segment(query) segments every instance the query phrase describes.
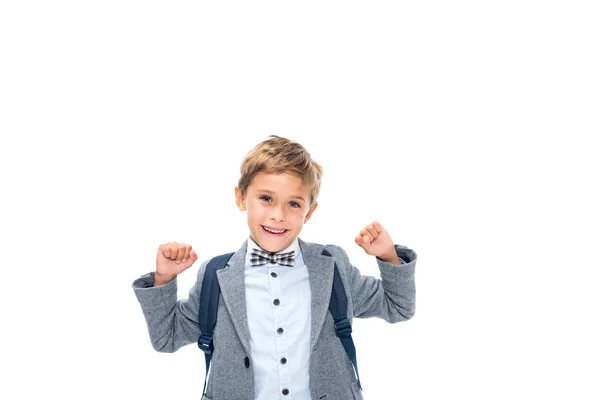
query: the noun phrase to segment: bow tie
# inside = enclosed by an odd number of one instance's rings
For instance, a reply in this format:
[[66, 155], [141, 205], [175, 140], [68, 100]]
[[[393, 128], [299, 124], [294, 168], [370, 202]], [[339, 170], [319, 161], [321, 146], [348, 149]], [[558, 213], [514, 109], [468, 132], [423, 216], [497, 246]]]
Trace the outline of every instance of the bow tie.
[[250, 262], [252, 266], [257, 266], [269, 264], [279, 264], [283, 266], [291, 267], [295, 266], [294, 265], [295, 250], [287, 253], [270, 253], [262, 250], [256, 249], [252, 249]]

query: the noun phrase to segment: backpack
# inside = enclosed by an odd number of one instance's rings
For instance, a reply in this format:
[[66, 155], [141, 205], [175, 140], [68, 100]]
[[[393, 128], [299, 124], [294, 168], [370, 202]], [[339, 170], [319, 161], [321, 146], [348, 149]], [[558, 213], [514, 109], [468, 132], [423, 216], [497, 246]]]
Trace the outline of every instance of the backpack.
[[[205, 354], [206, 367], [203, 394], [205, 394], [207, 380], [213, 349], [213, 333], [216, 322], [220, 291], [216, 271], [225, 267], [229, 259], [235, 253], [227, 253], [213, 258], [207, 264], [201, 289], [199, 305], [199, 328], [202, 333], [198, 340], [198, 346]], [[355, 347], [351, 336], [352, 330], [347, 314], [347, 296], [336, 264], [334, 262], [334, 274], [329, 309], [333, 317], [336, 334], [340, 340], [355, 370], [359, 386], [362, 390], [358, 373]], [[327, 250], [323, 250], [322, 255], [333, 256]]]

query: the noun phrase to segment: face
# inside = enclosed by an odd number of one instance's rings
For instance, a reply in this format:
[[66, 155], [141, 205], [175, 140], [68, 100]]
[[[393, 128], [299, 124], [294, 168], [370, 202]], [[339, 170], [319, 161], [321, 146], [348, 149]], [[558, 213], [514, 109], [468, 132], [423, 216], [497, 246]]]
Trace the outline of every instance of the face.
[[236, 202], [240, 211], [247, 211], [247, 217], [252, 239], [263, 249], [270, 252], [278, 252], [288, 247], [300, 233], [303, 226], [310, 218], [318, 204], [310, 205], [310, 195], [309, 190], [296, 175], [287, 173], [275, 174], [259, 173], [253, 179], [247, 189], [245, 199], [238, 187], [235, 188]]

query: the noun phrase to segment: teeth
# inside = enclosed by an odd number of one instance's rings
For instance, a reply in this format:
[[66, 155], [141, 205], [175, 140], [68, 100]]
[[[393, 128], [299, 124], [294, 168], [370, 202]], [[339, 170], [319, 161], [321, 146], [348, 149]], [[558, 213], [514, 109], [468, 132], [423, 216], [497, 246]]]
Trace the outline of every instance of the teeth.
[[274, 230], [266, 227], [262, 227], [269, 232], [273, 233], [278, 234], [285, 232], [285, 228], [284, 230]]

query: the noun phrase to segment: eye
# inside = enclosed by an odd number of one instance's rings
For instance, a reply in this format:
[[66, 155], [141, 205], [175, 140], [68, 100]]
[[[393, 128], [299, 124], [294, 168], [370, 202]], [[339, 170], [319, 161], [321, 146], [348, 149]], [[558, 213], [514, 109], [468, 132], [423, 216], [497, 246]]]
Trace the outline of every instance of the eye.
[[264, 201], [268, 202], [272, 201], [271, 197], [266, 195], [262, 195], [261, 197], [260, 195], [260, 199]]
[[295, 208], [300, 208], [301, 206], [300, 204], [294, 201], [293, 201], [289, 203], [289, 205]]

